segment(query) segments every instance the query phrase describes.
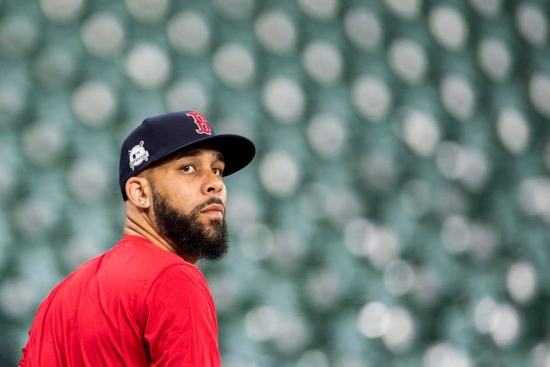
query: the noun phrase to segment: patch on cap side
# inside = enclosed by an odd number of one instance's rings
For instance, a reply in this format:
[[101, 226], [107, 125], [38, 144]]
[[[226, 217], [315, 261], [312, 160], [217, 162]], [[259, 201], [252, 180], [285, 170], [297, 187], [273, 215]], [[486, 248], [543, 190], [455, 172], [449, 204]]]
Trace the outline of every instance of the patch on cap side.
[[139, 145], [135, 145], [130, 151], [129, 149], [129, 162], [130, 168], [131, 168], [133, 172], [135, 167], [140, 165], [143, 161], [148, 161], [149, 154], [147, 150], [143, 147], [144, 141], [141, 141]]

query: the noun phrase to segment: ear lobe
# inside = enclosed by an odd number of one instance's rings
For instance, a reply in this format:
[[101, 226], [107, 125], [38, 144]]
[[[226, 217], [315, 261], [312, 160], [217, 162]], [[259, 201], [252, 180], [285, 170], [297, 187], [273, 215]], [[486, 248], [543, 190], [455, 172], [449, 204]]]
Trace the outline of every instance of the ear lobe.
[[143, 208], [147, 208], [150, 202], [149, 197], [149, 189], [150, 185], [148, 180], [143, 177], [132, 177], [126, 182], [125, 187], [126, 193], [128, 200], [132, 202], [135, 206]]

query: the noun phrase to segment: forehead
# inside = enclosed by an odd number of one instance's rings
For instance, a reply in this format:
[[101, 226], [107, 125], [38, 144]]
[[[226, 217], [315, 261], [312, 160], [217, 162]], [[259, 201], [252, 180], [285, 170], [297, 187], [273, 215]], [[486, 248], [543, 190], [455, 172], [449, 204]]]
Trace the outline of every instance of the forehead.
[[185, 158], [192, 157], [202, 157], [211, 158], [216, 161], [220, 161], [225, 162], [223, 155], [217, 150], [213, 148], [206, 146], [200, 147], [194, 147], [182, 150], [175, 153], [167, 159], [170, 161], [177, 161]]

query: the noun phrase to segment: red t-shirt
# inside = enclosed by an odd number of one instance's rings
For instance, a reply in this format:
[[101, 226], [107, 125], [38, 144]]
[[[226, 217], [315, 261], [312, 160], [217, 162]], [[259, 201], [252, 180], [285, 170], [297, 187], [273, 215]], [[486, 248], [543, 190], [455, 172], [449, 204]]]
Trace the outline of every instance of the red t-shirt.
[[218, 331], [214, 303], [206, 281], [198, 267], [138, 236], [124, 236], [115, 247], [84, 264], [55, 287], [39, 307], [33, 324], [29, 332], [29, 340], [24, 348], [20, 367], [61, 367], [172, 366], [199, 367], [221, 366], [218, 344]]

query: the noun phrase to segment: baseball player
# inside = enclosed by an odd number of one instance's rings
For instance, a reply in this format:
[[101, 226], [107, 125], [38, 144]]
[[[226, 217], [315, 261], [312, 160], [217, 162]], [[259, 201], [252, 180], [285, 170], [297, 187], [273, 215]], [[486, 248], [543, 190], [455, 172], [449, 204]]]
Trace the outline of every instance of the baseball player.
[[228, 240], [225, 218], [226, 189], [222, 178], [246, 167], [255, 155], [254, 143], [239, 135], [216, 135], [205, 117], [198, 112], [184, 111], [146, 118], [141, 125], [131, 132], [122, 145], [119, 173], [120, 190], [124, 201], [126, 218], [122, 238], [113, 248], [85, 263], [56, 286], [38, 308], [19, 367], [179, 366], [198, 367], [221, 366], [218, 344], [218, 331], [214, 303], [205, 278], [195, 263], [200, 259], [218, 260], [227, 252]]

